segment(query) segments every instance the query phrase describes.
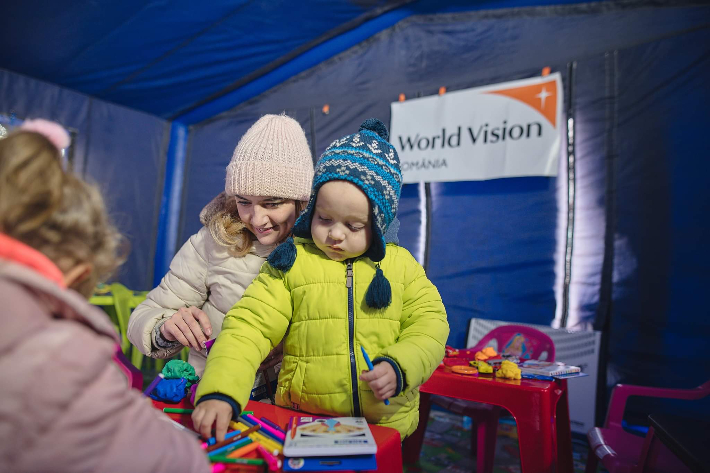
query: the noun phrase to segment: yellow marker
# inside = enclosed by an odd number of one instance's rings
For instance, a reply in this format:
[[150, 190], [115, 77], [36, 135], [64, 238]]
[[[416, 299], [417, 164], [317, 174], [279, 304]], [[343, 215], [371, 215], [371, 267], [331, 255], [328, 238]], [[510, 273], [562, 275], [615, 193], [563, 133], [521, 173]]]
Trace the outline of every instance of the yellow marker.
[[[270, 438], [265, 435], [258, 432], [255, 432], [247, 436], [252, 440], [261, 444], [270, 452], [277, 451], [280, 455], [284, 447], [274, 440]], [[230, 421], [230, 427], [236, 430], [244, 431], [249, 428], [244, 424], [240, 422], [234, 421]]]
[[271, 439], [260, 433], [252, 433], [249, 437], [256, 442], [264, 446], [270, 453], [277, 452], [279, 455], [282, 451], [283, 446], [279, 444], [275, 441]]

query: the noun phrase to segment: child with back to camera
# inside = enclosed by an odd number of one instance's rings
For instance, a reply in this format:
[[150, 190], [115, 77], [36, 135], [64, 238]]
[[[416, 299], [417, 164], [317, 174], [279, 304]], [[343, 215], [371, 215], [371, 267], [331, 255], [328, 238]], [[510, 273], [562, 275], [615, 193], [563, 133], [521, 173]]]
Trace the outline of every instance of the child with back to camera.
[[59, 125], [42, 120], [28, 121], [0, 141], [0, 321], [0, 371], [3, 381], [2, 401], [0, 405], [0, 471], [77, 472], [210, 472], [209, 463], [193, 437], [174, 428], [166, 416], [153, 408], [138, 391], [129, 389], [126, 379], [112, 359], [119, 340], [113, 325], [103, 312], [86, 301], [100, 277], [108, 276], [121, 262], [118, 251], [121, 237], [108, 220], [102, 198], [98, 190], [62, 168], [60, 150], [68, 146], [70, 138]]
[[[358, 132], [331, 143], [317, 164], [308, 206], [292, 230], [297, 239], [288, 239], [273, 252], [239, 302], [227, 313], [221, 332], [209, 356], [204, 376], [197, 390], [197, 406], [193, 414], [193, 425], [206, 436], [216, 423], [216, 438], [223, 438], [230, 420], [238, 416], [248, 399], [254, 374], [263, 356], [285, 336], [283, 363], [276, 396], [276, 404], [315, 414], [367, 417], [368, 422], [398, 429], [403, 438], [417, 429], [419, 386], [428, 379], [443, 358], [449, 329], [440, 295], [409, 251], [394, 244], [386, 244], [384, 236], [397, 211], [401, 185], [401, 173], [397, 153], [388, 141], [387, 129], [378, 119], [365, 120]], [[360, 347], [373, 357], [374, 369], [368, 372]]]

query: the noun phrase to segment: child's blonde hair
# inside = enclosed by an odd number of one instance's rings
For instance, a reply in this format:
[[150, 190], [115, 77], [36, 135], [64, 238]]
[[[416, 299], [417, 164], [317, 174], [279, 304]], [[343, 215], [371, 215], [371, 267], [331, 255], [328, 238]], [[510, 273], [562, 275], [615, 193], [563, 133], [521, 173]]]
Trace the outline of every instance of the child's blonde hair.
[[72, 288], [88, 297], [92, 293], [97, 281], [107, 277], [124, 261], [125, 247], [123, 238], [109, 221], [103, 199], [98, 189], [62, 169], [60, 152], [54, 144], [41, 134], [28, 131], [16, 131], [0, 141], [0, 232], [22, 242], [43, 253], [64, 272], [81, 263], [90, 263], [93, 268], [91, 274]]
[[[233, 197], [225, 197], [223, 203], [223, 208], [210, 217], [205, 224], [208, 228], [215, 241], [221, 245], [227, 247], [230, 255], [237, 257], [241, 257], [249, 253], [256, 236], [248, 229], [239, 216], [236, 201]], [[307, 205], [307, 201], [295, 200], [296, 210], [297, 218]]]

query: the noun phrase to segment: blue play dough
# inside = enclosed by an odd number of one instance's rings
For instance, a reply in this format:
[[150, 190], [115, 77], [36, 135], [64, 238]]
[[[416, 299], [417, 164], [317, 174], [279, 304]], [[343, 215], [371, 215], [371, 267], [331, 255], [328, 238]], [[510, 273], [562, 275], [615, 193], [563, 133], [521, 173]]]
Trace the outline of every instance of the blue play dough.
[[183, 378], [178, 379], [164, 379], [159, 382], [155, 389], [151, 392], [150, 397], [155, 400], [165, 402], [180, 402], [186, 395], [187, 380]]

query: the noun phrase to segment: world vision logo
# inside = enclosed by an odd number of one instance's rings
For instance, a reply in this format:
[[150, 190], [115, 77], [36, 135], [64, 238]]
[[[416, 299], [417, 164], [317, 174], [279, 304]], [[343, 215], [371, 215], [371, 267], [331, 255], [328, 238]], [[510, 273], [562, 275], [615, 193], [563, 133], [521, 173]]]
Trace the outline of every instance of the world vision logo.
[[522, 86], [506, 89], [487, 92], [490, 94], [495, 94], [509, 97], [515, 99], [528, 105], [536, 110], [552, 124], [553, 128], [556, 128], [557, 101], [557, 89], [555, 81], [551, 80], [543, 83], [526, 86]]
[[[404, 151], [423, 151], [450, 148], [458, 148], [462, 143], [462, 135], [474, 145], [539, 138], [543, 133], [542, 123], [538, 121], [533, 121], [517, 123], [504, 120], [498, 123], [485, 122], [466, 127], [459, 126], [453, 129], [441, 128], [441, 134], [430, 135], [398, 136], [399, 150]], [[541, 83], [484, 92], [484, 94], [492, 94], [510, 98], [529, 106], [550, 123], [553, 129], [557, 128], [556, 123], [558, 93], [555, 79]]]
[[449, 94], [420, 98], [410, 101], [392, 103], [391, 135], [393, 144], [400, 154], [401, 168], [408, 182], [433, 178], [443, 180], [470, 180], [492, 178], [511, 175], [548, 175], [556, 168], [557, 150], [560, 145], [560, 129], [561, 79], [557, 73], [549, 77], [526, 79], [454, 92]]

